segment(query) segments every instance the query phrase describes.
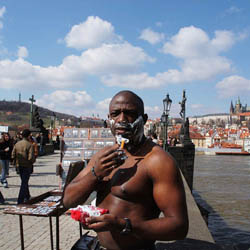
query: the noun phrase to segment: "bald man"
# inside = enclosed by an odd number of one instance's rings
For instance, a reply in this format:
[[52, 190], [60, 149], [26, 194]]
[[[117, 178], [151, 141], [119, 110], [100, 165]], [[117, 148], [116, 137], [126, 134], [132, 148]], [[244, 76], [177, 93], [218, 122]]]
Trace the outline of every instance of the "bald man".
[[[89, 196], [93, 191], [97, 191], [97, 199], [96, 203], [98, 207], [108, 209], [110, 213], [96, 217], [88, 217], [83, 228], [97, 232], [97, 238], [99, 242], [99, 249], [118, 250], [125, 250], [154, 249], [154, 243], [157, 239], [166, 241], [185, 238], [188, 230], [188, 220], [185, 193], [180, 173], [173, 158], [159, 146], [153, 143], [151, 139], [147, 139], [144, 134], [144, 125], [147, 120], [147, 116], [144, 112], [144, 104], [141, 98], [131, 91], [121, 91], [114, 96], [110, 102], [108, 120], [109, 125], [113, 134], [117, 139], [121, 136], [129, 141], [125, 146], [123, 150], [126, 155], [127, 159], [119, 160], [120, 154], [118, 150], [120, 146], [118, 142], [113, 146], [105, 147], [92, 157], [86, 168], [66, 187], [63, 203], [67, 208], [74, 207], [85, 202]], [[159, 218], [160, 211], [164, 216]]]

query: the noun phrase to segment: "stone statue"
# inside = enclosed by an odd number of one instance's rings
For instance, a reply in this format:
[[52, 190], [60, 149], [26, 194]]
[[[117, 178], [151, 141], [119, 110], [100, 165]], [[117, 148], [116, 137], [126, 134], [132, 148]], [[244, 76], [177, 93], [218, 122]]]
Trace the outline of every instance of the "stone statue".
[[186, 118], [186, 120], [184, 128], [184, 138], [186, 139], [190, 139], [189, 128], [189, 118]]
[[178, 103], [181, 105], [181, 110], [179, 114], [180, 114], [181, 118], [183, 118], [185, 123], [185, 105], [187, 99], [185, 95], [185, 90], [183, 90], [183, 97], [181, 102]]
[[32, 121], [34, 128], [36, 128], [40, 130], [42, 134], [44, 139], [43, 138], [43, 143], [45, 144], [49, 142], [48, 136], [48, 132], [46, 128], [43, 126], [44, 122], [43, 121], [40, 117], [38, 110], [38, 107], [36, 107], [34, 111], [33, 118], [32, 116]]
[[189, 118], [186, 118], [186, 120], [184, 124], [182, 124], [180, 135], [180, 140], [181, 144], [185, 145], [192, 144], [191, 137], [190, 139], [189, 126]]
[[34, 111], [33, 117], [32, 121], [33, 119], [33, 126], [36, 128], [42, 129], [40, 128], [42, 128], [44, 123], [42, 119], [41, 119], [38, 111], [38, 107], [36, 107]]

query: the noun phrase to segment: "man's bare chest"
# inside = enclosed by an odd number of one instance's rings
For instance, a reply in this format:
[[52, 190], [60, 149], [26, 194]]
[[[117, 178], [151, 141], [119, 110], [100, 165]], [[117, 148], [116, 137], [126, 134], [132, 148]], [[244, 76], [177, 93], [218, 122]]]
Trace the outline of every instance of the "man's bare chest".
[[144, 199], [152, 196], [152, 185], [149, 177], [147, 173], [147, 167], [143, 161], [143, 159], [134, 159], [130, 160], [118, 168], [114, 170], [108, 178], [107, 177], [106, 183], [100, 193], [105, 193], [108, 195], [114, 196], [120, 198], [124, 200], [133, 201], [136, 199]]

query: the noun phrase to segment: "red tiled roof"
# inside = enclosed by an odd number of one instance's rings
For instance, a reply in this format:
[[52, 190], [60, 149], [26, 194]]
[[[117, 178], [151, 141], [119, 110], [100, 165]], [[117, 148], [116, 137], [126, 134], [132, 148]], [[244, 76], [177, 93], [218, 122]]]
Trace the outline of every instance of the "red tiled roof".
[[190, 138], [193, 139], [205, 139], [205, 136], [204, 136], [197, 132], [192, 132], [191, 130], [190, 134]]
[[246, 112], [242, 113], [237, 114], [240, 116], [250, 116], [250, 112]]

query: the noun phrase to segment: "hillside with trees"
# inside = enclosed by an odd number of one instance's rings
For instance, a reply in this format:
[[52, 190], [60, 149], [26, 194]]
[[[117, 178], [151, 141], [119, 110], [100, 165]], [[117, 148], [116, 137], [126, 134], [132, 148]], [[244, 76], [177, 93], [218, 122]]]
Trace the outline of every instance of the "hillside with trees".
[[[2, 100], [4, 101], [0, 101], [0, 125], [6, 125], [11, 126], [15, 125], [17, 126], [27, 124], [29, 124], [30, 120], [30, 103], [15, 101], [8, 101]], [[51, 119], [51, 117], [56, 117], [57, 121], [62, 122], [70, 120], [73, 124], [78, 122], [79, 120], [80, 119], [75, 116], [61, 113], [52, 111], [48, 109], [41, 107], [38, 106], [34, 104], [33, 107], [33, 111], [37, 106], [39, 112], [40, 118], [44, 120], [45, 125], [49, 126]]]

